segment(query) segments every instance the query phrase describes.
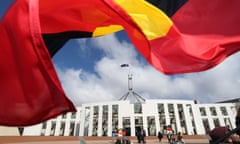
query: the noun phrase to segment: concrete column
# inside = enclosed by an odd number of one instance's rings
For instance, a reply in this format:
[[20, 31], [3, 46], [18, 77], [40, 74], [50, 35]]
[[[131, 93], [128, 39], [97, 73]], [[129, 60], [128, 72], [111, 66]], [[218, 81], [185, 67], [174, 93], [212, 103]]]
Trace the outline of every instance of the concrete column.
[[146, 132], [146, 136], [148, 136], [148, 131], [147, 120], [147, 116], [145, 115], [140, 116], [142, 117], [143, 121], [143, 128]]
[[112, 105], [108, 105], [108, 133], [107, 131], [108, 135], [107, 133], [108, 136], [112, 136]]
[[60, 125], [61, 123], [59, 119], [56, 120], [56, 125], [55, 132], [54, 136], [59, 136], [60, 130]]
[[179, 114], [179, 112], [177, 111], [179, 111], [176, 103], [174, 103], [174, 115], [176, 123], [177, 130], [176, 128], [175, 133], [179, 133], [178, 132], [182, 131], [180, 123]]
[[103, 134], [102, 129], [102, 121], [103, 111], [103, 107], [102, 109], [103, 105], [99, 105], [99, 109], [98, 122], [98, 136], [102, 136], [102, 132]]
[[189, 106], [185, 105], [183, 105], [183, 110], [185, 118], [186, 126], [187, 130], [187, 134], [190, 134], [191, 133], [192, 125], [190, 117], [191, 117], [189, 111]]
[[47, 122], [46, 131], [45, 132], [45, 136], [50, 136], [51, 129], [51, 125], [52, 121], [50, 120], [48, 121]]
[[168, 103], [164, 103], [164, 109], [166, 121], [166, 125], [170, 125], [170, 120], [168, 107]]
[[194, 105], [192, 105], [193, 116], [195, 125], [195, 129], [197, 134], [205, 134], [205, 132], [202, 120], [200, 111], [198, 106]]
[[232, 126], [232, 128], [236, 128], [236, 122], [235, 124], [236, 119], [235, 121], [236, 113], [237, 112], [234, 113], [231, 108], [231, 106], [227, 106], [226, 108], [228, 115], [229, 120], [230, 118], [230, 122]]
[[[210, 111], [210, 107], [208, 105], [206, 108], [206, 111], [208, 119], [209, 126], [210, 130], [214, 128], [215, 128], [213, 121], [213, 119]], [[211, 107], [212, 107], [212, 106], [211, 105]]]
[[155, 117], [156, 133], [157, 135], [160, 130], [160, 125], [158, 112], [157, 115], [156, 113], [154, 117]]
[[94, 111], [93, 113], [94, 110], [92, 105], [90, 108], [90, 113], [89, 122], [88, 135], [88, 136], [92, 136], [93, 132], [93, 115]]
[[135, 116], [133, 115], [131, 116], [130, 117], [130, 122], [131, 132], [131, 136], [136, 136], [135, 125]]
[[121, 105], [123, 104], [121, 102], [118, 106], [118, 129], [122, 129], [123, 128], [122, 121], [123, 116], [122, 115], [121, 110], [122, 108], [121, 107], [125, 105]]
[[80, 114], [81, 114], [80, 117], [80, 134], [78, 135], [83, 136], [84, 136], [84, 132], [85, 120], [85, 115], [86, 117], [85, 112], [85, 107], [82, 107]]
[[216, 106], [217, 120], [218, 118], [220, 126], [225, 126], [225, 124], [223, 116], [222, 111], [221, 111], [219, 106]]
[[71, 120], [67, 119], [65, 125], [64, 136], [69, 136], [70, 130], [70, 121]]

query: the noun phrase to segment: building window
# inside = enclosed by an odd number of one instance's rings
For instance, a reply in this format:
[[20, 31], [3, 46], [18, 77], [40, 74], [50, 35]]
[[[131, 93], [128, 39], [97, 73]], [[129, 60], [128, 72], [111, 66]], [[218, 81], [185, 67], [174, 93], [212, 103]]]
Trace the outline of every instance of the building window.
[[186, 106], [188, 109], [190, 116], [193, 117], [192, 106], [191, 104], [187, 104]]
[[130, 117], [123, 117], [123, 126], [126, 127], [130, 127]]
[[104, 105], [103, 107], [102, 120], [102, 134], [103, 136], [107, 136], [108, 128], [108, 105]]
[[66, 117], [66, 114], [63, 114], [62, 117], [62, 119], [66, 119], [67, 115]]
[[216, 108], [214, 107], [210, 107], [210, 111], [212, 116], [217, 116]]
[[226, 126], [230, 129], [232, 129], [233, 128], [231, 122], [229, 118], [224, 118], [225, 126]]
[[220, 125], [219, 119], [215, 118], [213, 120], [215, 127], [219, 127]]
[[227, 116], [228, 114], [226, 108], [227, 107], [220, 107], [220, 108], [222, 115]]
[[76, 112], [72, 112], [71, 115], [71, 119], [76, 119]]
[[103, 112], [104, 116], [106, 114], [108, 114], [108, 105], [104, 105], [103, 108]]
[[206, 118], [202, 120], [204, 128], [205, 128], [205, 134], [208, 134], [210, 132], [210, 128], [209, 123], [207, 118]]
[[130, 117], [123, 117], [123, 129], [126, 133], [126, 136], [130, 136], [131, 134], [131, 126]]
[[136, 116], [135, 119], [135, 126], [137, 126], [142, 127], [143, 123], [143, 120], [141, 116]]
[[175, 116], [174, 105], [172, 104], [168, 104], [168, 108], [170, 121], [171, 127], [174, 128], [172, 129], [176, 131], [176, 121]]
[[20, 136], [22, 136], [24, 131], [24, 127], [19, 127], [18, 129]]
[[114, 114], [118, 114], [118, 105], [112, 105], [112, 113]]
[[148, 131], [148, 135], [151, 136], [156, 136], [156, 130], [155, 117], [153, 116], [149, 116], [147, 117]]
[[165, 113], [164, 110], [164, 104], [158, 104], [158, 113], [160, 114], [164, 114]]
[[166, 119], [165, 115], [160, 115], [162, 116], [159, 116], [160, 130], [162, 133], [164, 130], [165, 125], [166, 127]]
[[64, 136], [65, 128], [65, 122], [61, 122], [60, 129], [60, 135], [59, 133], [60, 136]]
[[134, 113], [137, 114], [141, 114], [142, 112], [142, 104], [140, 103], [134, 103]]
[[112, 131], [117, 131], [118, 129], [118, 108], [119, 110], [118, 105], [112, 105]]
[[187, 129], [186, 124], [185, 117], [183, 109], [183, 105], [181, 104], [177, 104], [178, 111], [179, 115], [180, 123], [183, 135], [184, 134], [188, 133], [187, 132]]
[[159, 118], [160, 130], [163, 134], [164, 131], [164, 127], [166, 126], [166, 120], [165, 113], [164, 104], [160, 103], [159, 105], [158, 103], [158, 108]]
[[70, 125], [69, 136], [74, 136], [75, 124], [75, 122], [71, 122]]
[[173, 104], [168, 104], [168, 111], [170, 115], [173, 115], [174, 113], [174, 109]]
[[45, 122], [43, 123], [42, 123], [41, 136], [44, 136], [45, 135], [46, 127], [47, 127], [47, 123]]
[[180, 119], [184, 119], [183, 106], [182, 104], [177, 104], [177, 105], [179, 116]]
[[85, 114], [84, 127], [84, 136], [88, 136], [89, 127], [90, 115], [90, 107], [85, 107]]
[[55, 135], [56, 123], [55, 121], [52, 121], [51, 126], [50, 136], [54, 136]]
[[196, 125], [194, 119], [195, 118], [193, 113], [192, 106], [191, 104], [186, 104], [186, 106], [190, 115], [191, 116], [187, 118], [190, 119], [191, 119], [192, 126], [192, 130], [188, 131], [190, 132], [194, 132], [192, 133], [196, 134]]
[[93, 114], [93, 123], [92, 136], [97, 136], [98, 127], [98, 123], [99, 111], [99, 107], [98, 106], [94, 106], [93, 109], [94, 113]]
[[135, 131], [136, 133], [140, 131], [142, 128], [143, 130], [143, 118], [140, 116], [135, 116]]
[[75, 136], [79, 136], [80, 130], [80, 122], [77, 122], [76, 125], [76, 132]]
[[206, 115], [206, 111], [205, 107], [201, 107], [200, 110], [201, 116], [206, 116], [207, 114]]
[[94, 112], [94, 115], [98, 115], [99, 111], [99, 107], [98, 106], [94, 106], [93, 108]]

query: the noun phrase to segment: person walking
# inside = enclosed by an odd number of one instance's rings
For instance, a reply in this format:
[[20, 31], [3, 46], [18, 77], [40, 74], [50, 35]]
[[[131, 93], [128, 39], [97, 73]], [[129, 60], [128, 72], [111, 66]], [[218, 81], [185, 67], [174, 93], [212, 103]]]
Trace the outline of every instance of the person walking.
[[183, 140], [183, 136], [182, 132], [178, 132], [177, 137], [177, 139], [176, 144], [185, 144], [185, 141]]
[[141, 129], [137, 132], [137, 135], [138, 143], [142, 143], [140, 142], [146, 143], [146, 142], [145, 138], [146, 134], [145, 130]]
[[173, 136], [172, 129], [170, 129], [167, 131], [167, 135], [168, 143], [171, 144], [173, 143]]
[[161, 143], [163, 136], [163, 135], [159, 130], [158, 135], [158, 139], [160, 143]]

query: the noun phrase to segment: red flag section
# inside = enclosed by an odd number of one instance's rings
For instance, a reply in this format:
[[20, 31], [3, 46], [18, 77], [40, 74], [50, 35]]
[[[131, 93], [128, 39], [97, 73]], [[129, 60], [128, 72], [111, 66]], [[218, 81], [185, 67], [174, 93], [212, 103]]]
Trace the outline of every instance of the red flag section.
[[[238, 27], [240, 24], [240, 17], [238, 14], [240, 4], [239, 0], [226, 1], [210, 0], [164, 0], [160, 1], [156, 0], [148, 0], [158, 7], [166, 7], [165, 12], [161, 11], [155, 11], [150, 5], [144, 4], [147, 7], [140, 6], [141, 1], [136, 1], [132, 0], [130, 1], [115, 0], [106, 2], [113, 7], [118, 7], [115, 5], [121, 5], [121, 9], [114, 8], [122, 17], [126, 16], [122, 13], [122, 8], [131, 18], [136, 23], [130, 28], [125, 26], [125, 29], [138, 50], [147, 60], [150, 63], [156, 68], [166, 74], [174, 74], [194, 72], [204, 71], [217, 65], [230, 55], [240, 50], [240, 30]], [[141, 37], [131, 30], [136, 29], [140, 30], [145, 37]], [[170, 17], [166, 17], [167, 12], [171, 12]], [[145, 12], [140, 10], [145, 9]]]
[[0, 59], [1, 57], [0, 66], [1, 64], [0, 71], [1, 78], [0, 89], [1, 96], [0, 107], [0, 125], [17, 126], [22, 126], [34, 124], [41, 122], [65, 112], [75, 111], [73, 104], [69, 101], [65, 95], [58, 79], [49, 55], [41, 36], [41, 32], [38, 17], [38, 2], [32, 1], [18, 0], [6, 14], [0, 24]]
[[227, 57], [235, 52], [239, 51], [240, 47], [240, 30], [238, 27], [240, 23], [240, 17], [238, 14], [240, 3], [238, 0], [226, 1], [210, 0], [212, 1], [204, 0], [188, 0], [171, 18], [173, 22], [173, 26], [170, 30], [165, 37], [155, 39], [151, 42], [152, 46], [152, 51], [154, 59], [153, 65], [162, 65], [158, 68], [166, 73], [172, 74], [176, 73], [180, 73], [195, 72], [206, 70], [215, 66], [221, 62]]
[[[92, 37], [104, 35], [118, 31], [124, 28], [133, 43], [142, 55], [157, 69], [167, 74], [185, 73], [202, 71], [213, 67], [221, 62], [228, 56], [239, 50], [240, 19], [238, 15], [239, 0], [224, 1], [214, 0], [191, 0], [185, 1], [174, 10], [171, 15], [167, 16], [167, 12], [163, 11], [143, 0], [58, 0], [57, 2], [49, 0], [17, 0], [12, 6], [3, 18], [0, 24], [0, 51], [1, 65], [0, 69], [1, 79], [0, 90], [2, 98], [0, 104], [0, 124], [4, 125], [19, 126], [23, 126], [38, 123], [63, 113], [70, 111], [76, 111], [73, 105], [67, 98], [64, 93], [53, 66], [49, 52], [52, 54], [70, 38], [83, 37]], [[167, 0], [166, 2], [176, 3], [175, 0]], [[58, 46], [54, 43], [62, 41]], [[156, 1], [157, 4], [161, 2]]]

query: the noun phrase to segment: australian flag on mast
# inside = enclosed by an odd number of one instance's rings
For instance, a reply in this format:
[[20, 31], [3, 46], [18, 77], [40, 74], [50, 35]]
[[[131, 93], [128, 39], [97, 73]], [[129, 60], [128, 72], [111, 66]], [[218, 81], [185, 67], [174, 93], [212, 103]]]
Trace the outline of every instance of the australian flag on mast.
[[124, 67], [129, 67], [129, 64], [122, 64], [119, 66]]

